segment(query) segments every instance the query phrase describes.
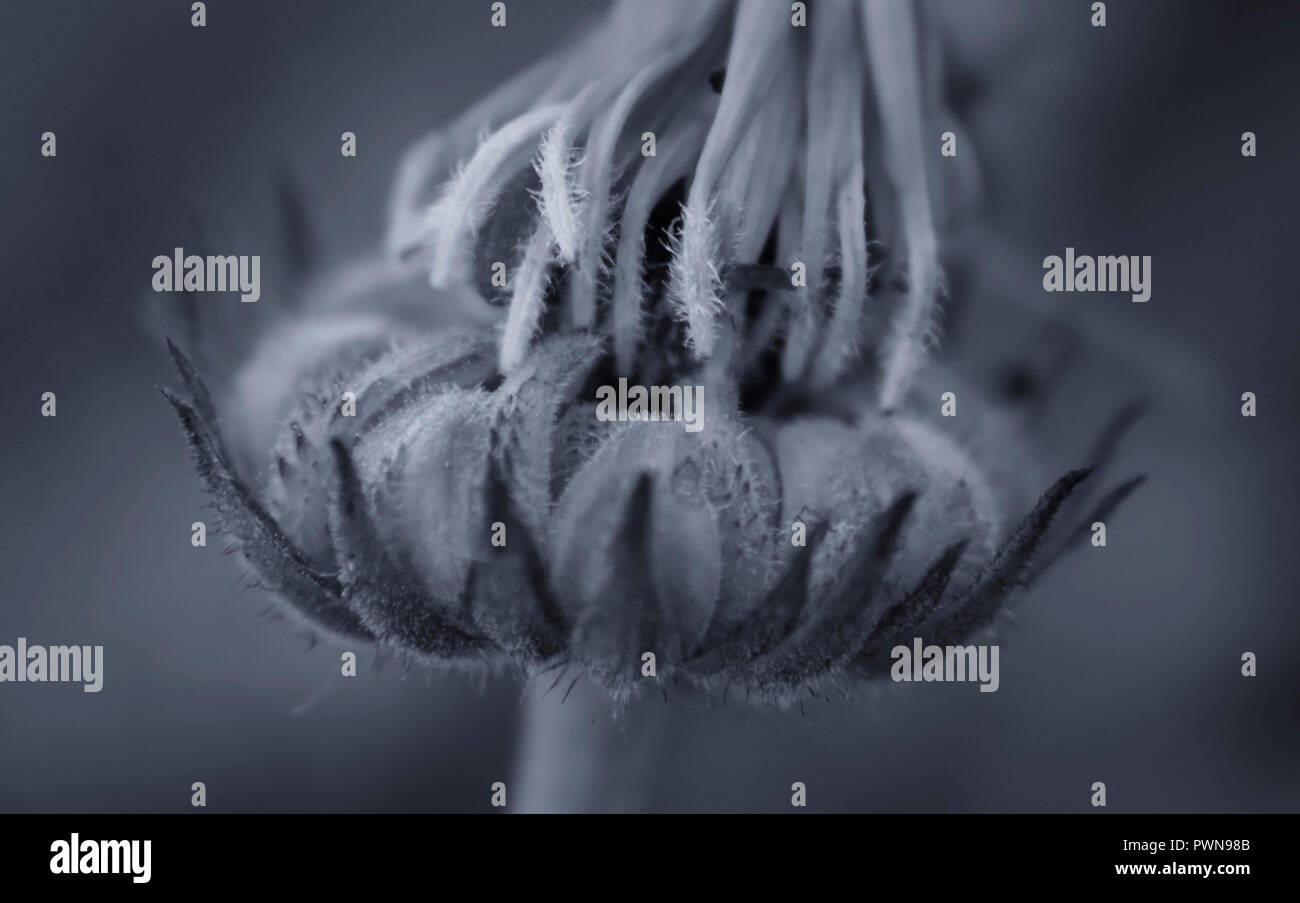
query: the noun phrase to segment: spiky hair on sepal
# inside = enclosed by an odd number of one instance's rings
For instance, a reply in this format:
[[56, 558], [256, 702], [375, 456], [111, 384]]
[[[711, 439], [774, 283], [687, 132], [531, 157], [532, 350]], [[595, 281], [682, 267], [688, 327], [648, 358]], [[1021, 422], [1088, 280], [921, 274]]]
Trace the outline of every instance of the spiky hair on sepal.
[[[545, 341], [530, 359], [529, 369], [485, 392], [444, 385], [416, 394], [391, 417], [335, 428], [325, 440], [324, 494], [331, 567], [322, 569], [296, 543], [229, 463], [206, 385], [180, 349], [168, 344], [190, 399], [159, 387], [181, 421], [203, 483], [236, 546], [260, 581], [308, 622], [337, 637], [376, 643], [433, 666], [483, 662], [532, 673], [562, 665], [604, 686], [616, 701], [666, 682], [788, 706], [821, 686], [882, 674], [881, 652], [921, 630], [937, 642], [957, 642], [989, 624], [1011, 595], [1041, 573], [1040, 550], [1058, 556], [1088, 522], [1059, 524], [1057, 515], [1091, 472], [1072, 470], [1053, 485], [972, 578], [955, 587], [951, 580], [973, 536], [937, 549], [916, 586], [902, 585], [899, 558], [918, 552], [927, 513], [916, 514], [923, 495], [904, 486], [879, 510], [856, 512], [857, 528], [810, 513], [806, 546], [782, 552], [771, 508], [783, 480], [774, 459], [738, 421], [701, 439], [668, 424], [629, 425], [602, 440], [558, 488], [554, 480], [565, 417], [600, 340], [574, 336]], [[454, 467], [441, 492], [468, 492], [457, 505], [431, 512], [434, 518], [458, 509], [464, 522], [439, 526], [461, 536], [467, 580], [447, 585], [446, 570], [415, 554], [425, 513], [390, 507], [411, 480]], [[1132, 479], [1102, 496], [1092, 513], [1111, 511], [1136, 485]], [[484, 441], [458, 445], [436, 436], [463, 431], [472, 423], [482, 423]], [[429, 382], [424, 370], [410, 368], [411, 354], [392, 353], [398, 371], [412, 383]], [[645, 681], [638, 667], [646, 650], [659, 658], [658, 681]], [[510, 538], [501, 549], [487, 539], [497, 527]], [[450, 416], [412, 430], [420, 414]], [[479, 463], [452, 451], [477, 448]], [[749, 597], [757, 585], [763, 589], [756, 606]]]

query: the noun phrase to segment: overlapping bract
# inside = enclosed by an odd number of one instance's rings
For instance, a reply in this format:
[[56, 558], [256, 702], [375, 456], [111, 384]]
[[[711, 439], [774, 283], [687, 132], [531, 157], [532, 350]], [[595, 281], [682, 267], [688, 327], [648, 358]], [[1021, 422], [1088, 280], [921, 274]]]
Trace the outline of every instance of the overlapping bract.
[[[883, 672], [896, 641], [955, 642], [988, 625], [1012, 592], [1069, 549], [1141, 482], [1132, 479], [1100, 495], [1087, 518], [1089, 471], [1067, 472], [1008, 530], [1008, 500], [987, 473], [1017, 466], [1025, 450], [1005, 435], [988, 444], [1008, 461], [981, 460], [921, 411], [915, 387], [935, 337], [940, 278], [936, 225], [921, 143], [935, 91], [922, 89], [921, 40], [910, 6], [890, 0], [823, 0], [809, 5], [809, 28], [795, 27], [788, 6], [760, 0], [626, 0], [573, 48], [546, 58], [412, 150], [397, 180], [386, 243], [390, 258], [325, 282], [326, 296], [285, 317], [236, 372], [223, 418], [187, 357], [172, 347], [189, 398], [164, 391], [180, 417], [208, 491], [249, 567], [311, 624], [335, 635], [377, 642], [425, 663], [512, 665], [532, 674], [564, 665], [621, 698], [670, 682], [785, 704], [822, 685]], [[591, 380], [617, 375], [651, 385], [704, 385], [706, 401], [698, 434], [673, 421], [609, 423], [596, 419]], [[1088, 461], [1104, 467], [1132, 412], [1121, 411]], [[886, 279], [900, 296], [867, 298]], [[656, 655], [655, 677], [642, 674], [644, 653]], [[885, 264], [877, 256], [882, 238], [897, 250]], [[655, 154], [644, 153], [645, 134], [658, 135]]]
[[[489, 337], [467, 333], [436, 335], [333, 378], [331, 387], [354, 386], [359, 399], [356, 417], [340, 416], [327, 391], [307, 398], [285, 432], [261, 498], [233, 471], [206, 388], [183, 354], [172, 348], [190, 397], [166, 393], [183, 424], [224, 526], [260, 580], [316, 626], [337, 635], [376, 641], [427, 663], [502, 662], [532, 673], [565, 662], [622, 698], [652, 685], [641, 675], [642, 653], [655, 652], [659, 678], [716, 690], [734, 687], [754, 698], [784, 703], [825, 682], [884, 671], [889, 647], [914, 635], [955, 642], [988, 623], [1012, 590], [1027, 581], [1036, 553], [1051, 556], [1075, 529], [1053, 529], [1054, 517], [1088, 472], [1075, 470], [1058, 481], [995, 552], [987, 521], [965, 488], [940, 471], [922, 488], [932, 454], [892, 437], [907, 433], [885, 422], [840, 426], [838, 461], [802, 461], [791, 433], [831, 425], [804, 420], [779, 425], [776, 452], [758, 438], [764, 426], [733, 410], [709, 409], [706, 429], [693, 435], [674, 423], [598, 423], [579, 392], [602, 350], [598, 339], [578, 334], [547, 339], [518, 373], [487, 391], [474, 361], [492, 356]], [[811, 509], [799, 499], [810, 466], [852, 504]], [[891, 440], [912, 451], [914, 485], [883, 453]], [[806, 544], [791, 542], [795, 520], [806, 528]], [[493, 546], [494, 524], [504, 527], [505, 546]]]

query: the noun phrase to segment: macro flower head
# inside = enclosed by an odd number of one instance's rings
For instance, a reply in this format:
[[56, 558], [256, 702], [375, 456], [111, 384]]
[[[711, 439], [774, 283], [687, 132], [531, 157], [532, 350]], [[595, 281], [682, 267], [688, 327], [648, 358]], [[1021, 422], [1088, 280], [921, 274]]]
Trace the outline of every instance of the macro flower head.
[[[1031, 488], [1019, 476], [1029, 445], [932, 353], [940, 341], [942, 215], [930, 172], [937, 93], [927, 77], [925, 33], [910, 4], [876, 0], [777, 4], [764, 1], [625, 3], [567, 50], [545, 58], [413, 148], [398, 174], [381, 260], [322, 277], [240, 365], [218, 405], [187, 355], [171, 345], [189, 397], [170, 393], [225, 526], [252, 570], [293, 609], [325, 632], [393, 647], [418, 662], [568, 673], [597, 683], [618, 701], [669, 684], [783, 704], [888, 670], [890, 648], [915, 636], [954, 644], [989, 626], [1008, 599], [1128, 495], [1137, 479], [1089, 493], [1100, 477], [1085, 467]], [[623, 379], [639, 385], [703, 387], [700, 431], [670, 421], [606, 422], [596, 416], [596, 389]], [[1134, 412], [1126, 409], [1103, 432], [1088, 462], [1102, 467]], [[941, 398], [961, 389], [961, 420], [943, 416]]]

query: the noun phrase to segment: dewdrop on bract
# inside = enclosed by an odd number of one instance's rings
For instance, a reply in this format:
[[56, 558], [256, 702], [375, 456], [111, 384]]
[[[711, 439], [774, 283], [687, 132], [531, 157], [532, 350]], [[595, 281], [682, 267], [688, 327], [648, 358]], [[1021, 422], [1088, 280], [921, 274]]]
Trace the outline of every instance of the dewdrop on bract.
[[[1072, 545], [1079, 522], [1120, 502], [1133, 481], [1089, 500], [1086, 469], [1062, 475], [1027, 513], [1008, 510], [1007, 476], [1026, 449], [973, 412], [954, 430], [917, 391], [934, 340], [941, 271], [921, 136], [933, 117], [918, 60], [922, 37], [908, 3], [836, 0], [808, 4], [808, 27], [797, 26], [783, 3], [623, 2], [571, 48], [545, 59], [414, 148], [400, 170], [385, 247], [397, 272], [419, 274], [429, 307], [463, 326], [436, 325], [347, 301], [303, 308], [290, 325], [305, 343], [278, 369], [258, 355], [233, 383], [275, 394], [276, 430], [243, 428], [240, 413], [218, 412], [193, 365], [175, 349], [189, 399], [167, 393], [186, 429], [204, 481], [251, 569], [303, 617], [333, 633], [376, 641], [428, 664], [488, 663], [534, 673], [567, 664], [622, 701], [664, 681], [789, 705], [810, 690], [888, 671], [888, 648], [923, 631], [929, 642], [957, 641], [986, 626], [1011, 594]], [[622, 380], [636, 385], [704, 387], [699, 431], [673, 421], [608, 422], [596, 416], [595, 389]], [[659, 662], [654, 681], [640, 671], [647, 649]], [[336, 409], [340, 392], [352, 393], [354, 417]], [[251, 470], [241, 462], [260, 445], [266, 461]], [[867, 257], [884, 244], [894, 249], [887, 264]]]

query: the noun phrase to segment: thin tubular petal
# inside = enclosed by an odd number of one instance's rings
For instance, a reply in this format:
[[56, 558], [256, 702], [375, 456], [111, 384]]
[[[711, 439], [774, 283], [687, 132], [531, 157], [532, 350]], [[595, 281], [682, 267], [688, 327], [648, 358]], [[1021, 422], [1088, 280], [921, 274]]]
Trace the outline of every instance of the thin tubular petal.
[[437, 288], [445, 288], [458, 281], [464, 281], [470, 258], [466, 241], [482, 223], [490, 209], [506, 173], [519, 165], [520, 155], [530, 155], [532, 145], [539, 140], [539, 135], [554, 124], [564, 110], [563, 105], [547, 105], [517, 117], [486, 140], [426, 215], [433, 255], [430, 273], [430, 284]]
[[539, 221], [528, 243], [512, 282], [512, 295], [501, 341], [500, 366], [503, 373], [513, 373], [523, 362], [528, 348], [538, 328], [550, 279], [550, 271], [554, 256], [554, 245], [549, 228]]
[[670, 272], [669, 294], [675, 314], [685, 325], [687, 346], [700, 358], [707, 358], [712, 354], [715, 337], [715, 317], [723, 306], [721, 291], [722, 284], [718, 268], [719, 233], [713, 218], [711, 205], [693, 206], [689, 202], [682, 212], [680, 237], [674, 241], [673, 256]]
[[728, 168], [728, 175], [720, 192], [722, 206], [734, 209], [737, 222], [726, 230], [733, 234], [730, 263], [751, 263], [757, 261], [769, 234], [783, 196], [783, 190], [799, 136], [802, 115], [792, 48], [782, 43], [780, 57], [773, 62], [774, 67], [790, 75], [778, 78], [748, 127], [737, 152]]
[[695, 7], [693, 14], [687, 16], [683, 27], [676, 40], [651, 62], [640, 69], [620, 92], [610, 109], [597, 119], [587, 146], [587, 156], [582, 169], [582, 188], [587, 198], [589, 227], [580, 250], [570, 289], [570, 305], [575, 326], [582, 328], [594, 322], [597, 282], [604, 251], [604, 222], [610, 206], [611, 187], [616, 175], [614, 158], [619, 138], [636, 103], [666, 75], [680, 68], [713, 35], [722, 4], [706, 4]]
[[726, 68], [727, 76], [714, 122], [702, 151], [690, 197], [698, 204], [706, 203], [716, 190], [718, 177], [740, 138], [743, 126], [752, 113], [756, 98], [768, 90], [778, 72], [771, 64], [783, 39], [789, 40], [791, 30], [786, 13], [765, 0], [741, 0], [736, 17]]
[[431, 184], [444, 176], [441, 170], [448, 169], [469, 152], [482, 133], [498, 126], [502, 121], [515, 118], [537, 102], [537, 85], [551, 84], [562, 69], [563, 56], [555, 55], [546, 57], [525, 68], [459, 117], [450, 126], [433, 131], [408, 150], [401, 160], [388, 205], [388, 225], [384, 248], [391, 257], [404, 258], [421, 240], [429, 199], [424, 196]]
[[536, 168], [541, 184], [539, 202], [542, 218], [550, 228], [556, 244], [560, 261], [573, 263], [582, 239], [582, 226], [585, 191], [576, 184], [574, 173], [577, 167], [571, 142], [588, 123], [600, 104], [606, 102], [612, 90], [609, 78], [588, 86], [569, 104], [557, 124], [543, 136]]
[[722, 305], [717, 267], [718, 230], [713, 218], [713, 197], [722, 168], [733, 153], [757, 96], [769, 89], [777, 70], [769, 64], [781, 41], [791, 39], [786, 11], [762, 0], [740, 0], [727, 66], [727, 76], [717, 113], [704, 146], [683, 214], [681, 238], [671, 271], [669, 295], [678, 315], [687, 325], [687, 343], [698, 357], [706, 358], [712, 353], [714, 341], [714, 318]]
[[894, 410], [903, 396], [935, 330], [936, 298], [939, 287], [937, 246], [923, 154], [921, 90], [915, 21], [910, 5], [886, 0], [864, 0], [863, 35], [883, 125], [887, 168], [899, 196], [908, 261], [908, 294], [896, 318], [887, 347], [879, 401], [882, 410]]
[[848, 124], [848, 139], [843, 150], [848, 169], [841, 178], [837, 192], [837, 206], [841, 272], [838, 296], [825, 336], [822, 352], [817, 358], [814, 371], [814, 382], [823, 386], [834, 381], [856, 353], [860, 322], [867, 289], [867, 242], [865, 228], [865, 207], [862, 123], [860, 105], [843, 112]]
[[385, 246], [391, 256], [406, 258], [428, 237], [426, 214], [430, 199], [425, 196], [431, 183], [445, 178], [448, 170], [472, 151], [482, 135], [519, 116], [528, 109], [569, 99], [600, 71], [611, 30], [652, 47], [659, 36], [644, 29], [629, 29], [617, 17], [635, 8], [626, 2], [602, 23], [594, 23], [573, 43], [570, 53], [549, 55], [527, 66], [449, 125], [427, 134], [403, 157], [389, 202], [388, 229]]
[[638, 343], [641, 337], [643, 284], [641, 270], [644, 254], [644, 230], [655, 203], [672, 184], [690, 174], [705, 135], [704, 123], [697, 118], [681, 124], [677, 132], [664, 135], [658, 146], [658, 154], [639, 169], [624, 204], [615, 267], [613, 314], [614, 349], [619, 373], [631, 373]]
[[805, 100], [807, 109], [803, 220], [799, 255], [805, 267], [806, 282], [795, 298], [796, 306], [782, 360], [783, 375], [788, 380], [798, 379], [807, 369], [822, 318], [821, 301], [829, 239], [829, 212], [842, 145], [847, 139], [845, 81], [842, 72], [852, 50], [853, 9], [845, 2], [832, 2], [817, 9], [813, 18], [813, 49]]

